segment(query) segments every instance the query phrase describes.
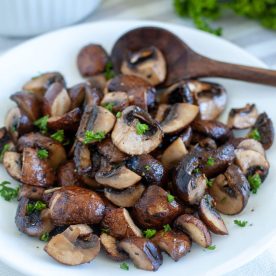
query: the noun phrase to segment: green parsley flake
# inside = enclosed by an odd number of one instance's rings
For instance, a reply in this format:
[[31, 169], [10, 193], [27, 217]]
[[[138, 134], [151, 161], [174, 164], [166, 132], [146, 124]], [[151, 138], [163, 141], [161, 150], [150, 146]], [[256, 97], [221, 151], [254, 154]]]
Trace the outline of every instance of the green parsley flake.
[[211, 250], [215, 250], [216, 249], [216, 245], [211, 245], [209, 246], [205, 249]]
[[168, 192], [167, 199], [169, 203], [172, 203], [173, 202], [175, 197], [169, 193]]
[[45, 233], [40, 236], [40, 240], [46, 242], [48, 242], [50, 238], [49, 233], [47, 232]]
[[64, 140], [64, 130], [60, 130], [56, 131], [53, 135], [52, 133], [51, 138], [55, 140], [56, 141], [60, 142], [61, 144]]
[[110, 232], [109, 228], [103, 228], [102, 227], [101, 232], [104, 233], [108, 234]]
[[95, 132], [91, 131], [87, 130], [85, 133], [84, 144], [87, 144], [93, 142], [97, 142], [103, 140], [105, 137], [105, 132], [102, 131], [94, 133]]
[[46, 204], [41, 201], [37, 201], [34, 203], [28, 203], [27, 206], [27, 213], [30, 214], [36, 211], [40, 211], [46, 208]]
[[261, 140], [261, 136], [258, 130], [259, 129], [253, 129], [248, 135], [248, 137], [253, 139], [257, 141], [260, 141]]
[[122, 113], [123, 112], [117, 112], [116, 114], [116, 118], [120, 119], [119, 118], [121, 117]]
[[136, 132], [138, 135], [142, 135], [147, 131], [149, 130], [149, 126], [146, 124], [145, 124], [138, 122], [136, 125]]
[[149, 171], [151, 167], [149, 165], [145, 165], [145, 167], [144, 167], [146, 171]]
[[215, 163], [215, 159], [211, 157], [208, 157], [207, 161], [206, 165], [207, 163], [207, 166], [213, 166]]
[[168, 232], [172, 230], [169, 224], [167, 224], [163, 226], [164, 230], [164, 232]]
[[5, 152], [9, 151], [10, 147], [10, 144], [5, 144], [2, 149], [0, 155], [0, 161], [2, 164], [3, 160], [3, 159]]
[[106, 79], [108, 80], [112, 79], [115, 75], [115, 73], [113, 69], [113, 63], [112, 65], [111, 61], [110, 61], [106, 63], [105, 70], [104, 74]]
[[148, 229], [144, 231], [143, 230], [143, 234], [145, 238], [149, 239], [155, 236], [157, 231], [154, 229]]
[[48, 158], [48, 151], [45, 149], [40, 149], [37, 151], [37, 155], [39, 159], [44, 159]]
[[48, 120], [49, 116], [48, 115], [43, 117], [42, 117], [34, 122], [34, 125], [39, 128], [40, 132], [43, 134], [47, 133], [48, 130], [47, 125]]
[[213, 183], [213, 180], [211, 179], [207, 179], [206, 185], [208, 186], [206, 187], [212, 187]]
[[129, 267], [127, 263], [121, 263], [120, 266], [121, 269], [124, 270], [128, 271], [129, 269]]
[[253, 194], [256, 194], [258, 189], [260, 188], [262, 181], [259, 174], [257, 173], [256, 173], [252, 176], [248, 176], [248, 181], [249, 183]]
[[19, 190], [19, 187], [15, 188], [8, 187], [6, 186], [11, 184], [11, 183], [7, 181], [2, 181], [4, 182], [0, 183], [0, 196], [6, 200], [6, 201], [10, 201], [12, 199], [17, 198]]
[[111, 112], [112, 112], [113, 108], [115, 104], [111, 102], [103, 104], [103, 107]]
[[243, 220], [245, 221], [238, 220], [234, 220], [234, 223], [240, 227], [245, 227], [248, 223], [248, 221]]
[[192, 172], [193, 174], [197, 174], [201, 172], [199, 168], [195, 168]]

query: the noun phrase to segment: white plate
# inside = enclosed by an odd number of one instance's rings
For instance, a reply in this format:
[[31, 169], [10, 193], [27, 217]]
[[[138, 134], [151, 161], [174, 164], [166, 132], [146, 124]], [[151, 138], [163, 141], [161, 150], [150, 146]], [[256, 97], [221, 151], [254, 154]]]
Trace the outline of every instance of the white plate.
[[[241, 49], [217, 37], [198, 31], [179, 26], [154, 22], [138, 21], [115, 21], [113, 22], [102, 22], [77, 26], [48, 34], [30, 41], [10, 51], [0, 58], [0, 117], [2, 121], [6, 112], [13, 104], [9, 99], [9, 95], [20, 89], [21, 85], [32, 76], [44, 71], [58, 70], [64, 74], [69, 86], [82, 80], [76, 66], [76, 56], [81, 47], [90, 42], [100, 43], [109, 51], [116, 39], [126, 31], [138, 26], [147, 25], [159, 26], [167, 29], [177, 34], [194, 49], [204, 55], [224, 61], [264, 67], [264, 64]], [[230, 235], [226, 237], [213, 235], [213, 242], [216, 246], [216, 250], [208, 251], [193, 245], [191, 252], [177, 263], [165, 256], [164, 263], [154, 275], [177, 275], [181, 274], [190, 275], [199, 275], [203, 274], [216, 275], [227, 272], [251, 260], [269, 245], [276, 232], [276, 222], [275, 218], [276, 208], [275, 200], [276, 194], [274, 179], [276, 178], [276, 158], [272, 158], [276, 151], [275, 145], [268, 151], [268, 158], [272, 164], [269, 176], [257, 194], [251, 196], [247, 208], [238, 216], [225, 218]], [[0, 255], [2, 260], [16, 269], [30, 275], [76, 275], [80, 276], [85, 275], [118, 276], [128, 272], [120, 270], [119, 264], [101, 256], [91, 263], [76, 267], [71, 267], [60, 265], [50, 258], [43, 250], [43, 243], [19, 233], [14, 223], [14, 217], [16, 209], [16, 203], [10, 203], [0, 200]], [[222, 80], [217, 80], [225, 86], [229, 93], [228, 109], [222, 119], [226, 118], [229, 108], [242, 106], [247, 103], [256, 103], [260, 112], [266, 111], [275, 123], [276, 121], [276, 88], [220, 79]], [[241, 229], [232, 223], [235, 218], [247, 220], [252, 225]], [[139, 270], [130, 265], [131, 276], [151, 274], [150, 273]], [[1, 167], [0, 172], [0, 180], [10, 179]]]

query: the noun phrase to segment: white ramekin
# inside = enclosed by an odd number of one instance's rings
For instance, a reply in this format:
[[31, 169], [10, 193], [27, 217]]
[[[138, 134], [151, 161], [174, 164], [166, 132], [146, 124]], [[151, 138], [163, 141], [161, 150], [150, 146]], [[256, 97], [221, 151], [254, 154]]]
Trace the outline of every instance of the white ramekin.
[[96, 9], [101, 0], [0, 0], [0, 35], [23, 37], [24, 36], [32, 36], [72, 24], [79, 21], [89, 15], [92, 11]]

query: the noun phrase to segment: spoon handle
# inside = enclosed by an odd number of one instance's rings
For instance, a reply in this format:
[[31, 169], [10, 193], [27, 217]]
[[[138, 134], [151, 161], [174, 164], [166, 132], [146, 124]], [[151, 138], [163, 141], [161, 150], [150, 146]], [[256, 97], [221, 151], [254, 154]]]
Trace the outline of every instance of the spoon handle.
[[263, 84], [269, 85], [276, 86], [276, 70], [272, 70], [253, 67], [222, 62], [211, 59], [202, 56], [198, 56], [199, 60], [201, 60], [202, 68], [198, 74], [202, 77], [219, 77], [233, 79]]

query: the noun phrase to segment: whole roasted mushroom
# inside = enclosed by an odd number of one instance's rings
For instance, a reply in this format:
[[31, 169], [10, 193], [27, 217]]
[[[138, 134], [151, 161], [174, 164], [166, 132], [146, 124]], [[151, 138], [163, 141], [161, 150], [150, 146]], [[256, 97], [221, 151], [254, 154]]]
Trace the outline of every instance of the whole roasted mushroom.
[[131, 155], [139, 155], [149, 153], [158, 147], [161, 141], [163, 136], [162, 131], [158, 123], [154, 120], [151, 117], [147, 112], [137, 106], [128, 106], [122, 113], [121, 117], [117, 121], [113, 130], [111, 137], [114, 144], [121, 151]]

